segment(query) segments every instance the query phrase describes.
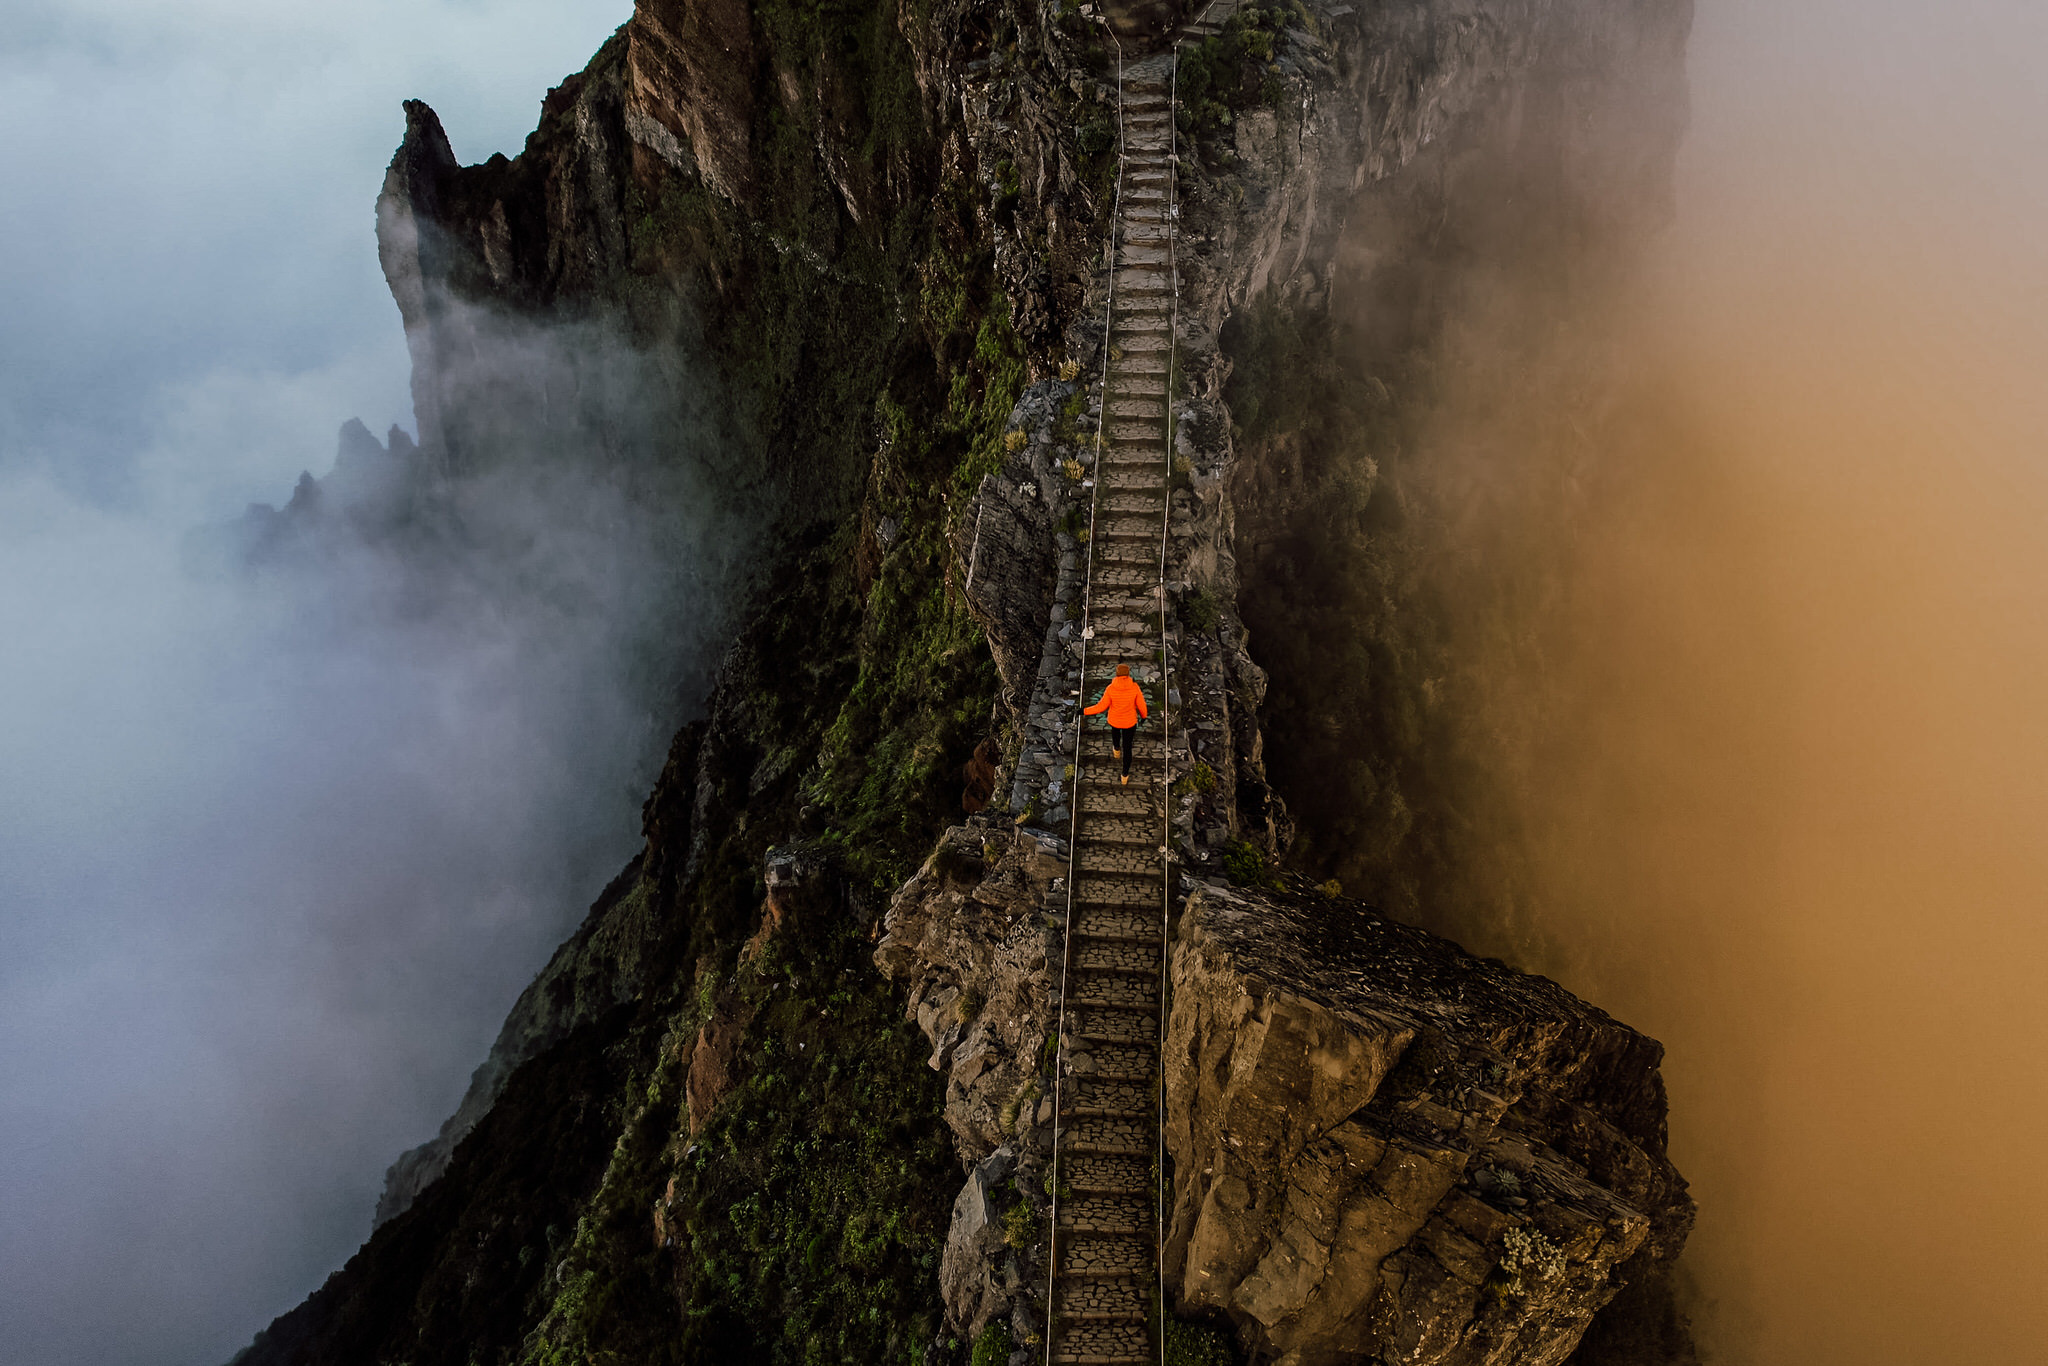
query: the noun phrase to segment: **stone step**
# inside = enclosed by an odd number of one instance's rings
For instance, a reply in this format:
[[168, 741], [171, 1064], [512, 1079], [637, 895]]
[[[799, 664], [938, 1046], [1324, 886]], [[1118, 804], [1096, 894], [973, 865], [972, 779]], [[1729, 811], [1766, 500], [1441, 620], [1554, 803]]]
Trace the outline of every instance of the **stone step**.
[[1115, 389], [1127, 381], [1152, 381], [1158, 385], [1160, 394], [1165, 396], [1165, 383], [1174, 369], [1174, 356], [1169, 352], [1154, 352], [1148, 351], [1134, 356], [1125, 356], [1110, 368], [1110, 388]]
[[1138, 913], [1137, 908], [1084, 906], [1076, 910], [1077, 923], [1072, 933], [1077, 953], [1083, 948], [1104, 953], [1113, 953], [1128, 957], [1149, 954], [1156, 960], [1163, 941], [1165, 926], [1156, 914], [1149, 916]]
[[[1078, 1193], [1144, 1193], [1156, 1189], [1149, 1160], [1102, 1155], [1077, 1156], [1060, 1160], [1061, 1183], [1067, 1191]], [[1082, 1078], [1083, 1084], [1094, 1084], [1093, 1079]]]
[[1058, 1228], [1072, 1234], [1150, 1237], [1153, 1230], [1151, 1202], [1142, 1196], [1105, 1193], [1073, 1198], [1062, 1203], [1058, 1212]]
[[[1085, 1030], [1078, 1030], [1065, 1035], [1069, 1054], [1092, 1059], [1103, 1051], [1113, 1049], [1145, 1050], [1148, 1069], [1155, 1049], [1156, 1019], [1150, 1031], [1139, 1028], [1149, 1019], [1145, 1014], [1133, 1012], [1129, 1025], [1100, 1024]], [[1085, 1151], [1124, 1152], [1122, 1148], [1099, 1149], [1092, 1146]], [[1137, 1074], [1131, 1074], [1127, 1079], [1138, 1080]]]
[[1118, 1117], [1087, 1117], [1064, 1126], [1060, 1136], [1062, 1148], [1067, 1151], [1104, 1153], [1131, 1156], [1149, 1156], [1153, 1153], [1156, 1130], [1149, 1110], [1142, 1115]]
[[1115, 816], [1158, 821], [1162, 819], [1152, 792], [1147, 786], [1128, 786], [1113, 782], [1088, 784], [1079, 795], [1080, 811], [1083, 818]]
[[1092, 589], [1088, 599], [1091, 611], [1122, 616], [1156, 617], [1162, 608], [1157, 584], [1149, 582], [1138, 586], [1118, 587], [1103, 583]]
[[[1059, 1272], [1062, 1278], [1075, 1273], [1112, 1274], [1154, 1274], [1156, 1247], [1150, 1236], [1120, 1238], [1062, 1239]], [[1062, 1333], [1063, 1347], [1072, 1333]], [[1146, 1152], [1152, 1151], [1147, 1143]]]
[[[1140, 685], [1149, 689], [1159, 681], [1152, 676], [1154, 667], [1159, 663], [1159, 642], [1156, 636], [1142, 641], [1120, 640], [1109, 646], [1100, 646], [1091, 652], [1083, 685], [1098, 694], [1113, 675], [1115, 665], [1121, 663], [1129, 666]], [[1152, 540], [1152, 554], [1156, 565], [1157, 537]], [[1134, 546], [1138, 542], [1126, 542]]]
[[1112, 834], [1104, 832], [1105, 817], [1094, 815], [1089, 818], [1090, 831], [1082, 836], [1084, 840], [1106, 847], [1141, 850], [1151, 858], [1157, 857], [1159, 847], [1164, 841], [1164, 833], [1158, 820], [1147, 817], [1133, 819]]
[[1129, 326], [1117, 325], [1112, 332], [1111, 343], [1113, 348], [1112, 361], [1119, 359], [1113, 352], [1120, 351], [1127, 355], [1156, 352], [1166, 352], [1172, 349], [1173, 338], [1171, 329], [1163, 321], [1157, 326]]
[[[1084, 873], [1076, 879], [1073, 890], [1075, 901], [1092, 910], [1120, 911], [1134, 916], [1148, 913], [1161, 904], [1162, 878], [1156, 872], [1144, 875], [1121, 875], [1114, 878]], [[1139, 775], [1133, 774], [1133, 785], [1139, 784]], [[1145, 933], [1151, 933], [1155, 927], [1147, 926]]]
[[1138, 589], [1154, 585], [1157, 577], [1157, 556], [1147, 556], [1143, 563], [1098, 562], [1094, 569], [1093, 579], [1097, 590], [1107, 592], [1122, 589]]
[[1105, 488], [1099, 491], [1093, 515], [1095, 536], [1131, 534], [1143, 535], [1156, 543], [1161, 536], [1168, 503], [1165, 490], [1152, 487], [1133, 490]]
[[1114, 448], [1141, 451], [1148, 447], [1165, 448], [1165, 420], [1161, 419], [1147, 422], [1113, 419], [1106, 435], [1108, 445]]
[[1099, 478], [1100, 486], [1107, 491], [1141, 487], [1155, 487], [1166, 493], [1170, 473], [1163, 443], [1155, 443], [1150, 449], [1121, 446], [1105, 448]]
[[1156, 1088], [1141, 1083], [1070, 1077], [1061, 1092], [1067, 1104], [1106, 1111], [1151, 1113], [1157, 1110]]
[[[1134, 1279], [1105, 1277], [1085, 1278], [1076, 1277], [1062, 1285], [1057, 1314], [1061, 1322], [1069, 1324], [1104, 1323], [1128, 1323], [1142, 1326], [1149, 1321], [1149, 1288]], [[1153, 1361], [1152, 1355], [1144, 1360]]]
[[1157, 538], [1153, 537], [1149, 550], [1142, 547], [1135, 548], [1129, 543], [1106, 543], [1095, 546], [1094, 565], [1097, 571], [1111, 565], [1118, 565], [1140, 569], [1153, 577], [1150, 581], [1156, 582], [1159, 566]]
[[1090, 609], [1092, 617], [1127, 619], [1134, 618], [1147, 621], [1156, 629], [1160, 610], [1158, 600], [1146, 593], [1124, 594], [1105, 592], [1093, 598]]
[[1106, 648], [1110, 642], [1140, 647], [1159, 638], [1161, 624], [1156, 614], [1149, 613], [1144, 616], [1102, 613], [1092, 613], [1090, 627], [1097, 651]]
[[[1159, 861], [1157, 846], [1112, 845], [1083, 848], [1076, 856], [1075, 863], [1080, 873], [1110, 876], [1142, 876], [1157, 868]], [[1094, 1000], [1116, 1000], [1116, 994], [1105, 987], [1088, 998]]]
[[[1068, 1058], [1076, 1074], [1087, 1077], [1143, 1083], [1150, 1083], [1157, 1074], [1157, 1055], [1152, 1042], [1105, 1041], [1083, 1042], [1069, 1039]], [[1111, 1156], [1103, 1153], [1091, 1156]]]
[[[1147, 915], [1160, 903], [1161, 879], [1155, 871], [1142, 876], [1126, 875], [1112, 878], [1085, 874], [1074, 880], [1073, 893], [1076, 903], [1094, 909], [1121, 911], [1132, 916]], [[1148, 925], [1145, 931], [1149, 933], [1152, 927]]]
[[1076, 942], [1072, 965], [1077, 972], [1121, 974], [1157, 979], [1160, 969], [1160, 955], [1156, 944], [1091, 939], [1085, 943]]
[[1125, 1008], [1152, 1010], [1157, 1008], [1159, 997], [1157, 978], [1142, 978], [1124, 974], [1089, 974], [1078, 976], [1068, 987], [1067, 1000], [1069, 1007], [1092, 1006], [1113, 1006]]
[[[1166, 841], [1163, 817], [1151, 800], [1149, 785], [1140, 784], [1127, 787], [1119, 782], [1090, 787], [1080, 794], [1081, 816], [1084, 824], [1090, 821], [1115, 820], [1141, 824], [1153, 832], [1147, 842], [1153, 848]], [[1113, 806], [1109, 803], [1125, 794], [1136, 794], [1139, 800], [1130, 807]]]

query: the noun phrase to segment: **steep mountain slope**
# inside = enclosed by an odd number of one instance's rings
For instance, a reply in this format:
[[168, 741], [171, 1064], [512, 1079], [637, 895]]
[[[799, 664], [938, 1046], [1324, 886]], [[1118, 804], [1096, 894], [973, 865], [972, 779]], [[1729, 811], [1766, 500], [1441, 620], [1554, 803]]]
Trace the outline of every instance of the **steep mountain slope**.
[[[711, 496], [752, 541], [749, 589], [704, 718], [681, 731], [644, 813], [645, 845], [523, 997], [450, 1127], [396, 1167], [375, 1235], [317, 1294], [262, 1333], [241, 1362], [928, 1361], [1043, 1357], [1041, 1181], [994, 1196], [1016, 1225], [962, 1247], [959, 1161], [986, 1192], [996, 1154], [1026, 1159], [1050, 1115], [1025, 1094], [1057, 1065], [1041, 1048], [1061, 991], [1039, 906], [1064, 857], [1058, 736], [1072, 733], [1045, 662], [1059, 658], [1103, 398], [1094, 381], [1124, 342], [1104, 325], [1101, 248], [1117, 208], [1118, 42], [1074, 8], [649, 1], [581, 73], [550, 94], [522, 156], [459, 167], [432, 111], [414, 102], [378, 208], [380, 247], [412, 349], [421, 433], [408, 504], [463, 508], [463, 488], [504, 461], [547, 464], [566, 420], [613, 463], [638, 503]], [[1300, 773], [1268, 768], [1263, 657], [1295, 658], [1344, 628], [1298, 596], [1267, 554], [1332, 505], [1289, 492], [1308, 404], [1352, 384], [1329, 360], [1294, 364], [1321, 335], [1362, 223], [1403, 244], [1444, 208], [1425, 188], [1484, 155], [1513, 159], [1540, 95], [1558, 82], [1597, 94], [1645, 60], [1668, 98], [1685, 6], [1597, 1], [1241, 8], [1184, 52], [1171, 78], [1186, 254], [1164, 392], [1174, 416], [1162, 515], [1172, 544], [1157, 600], [1170, 638], [1154, 687], [1173, 690], [1192, 737], [1169, 755], [1172, 904], [1222, 893], [1214, 874], [1275, 885], [1298, 805], [1314, 813], [1318, 857], [1344, 829]], [[1690, 1209], [1663, 1156], [1656, 1046], [1607, 1021], [1617, 1095], [1652, 1097], [1631, 1143], [1659, 1173], [1656, 1254], [1615, 1273], [1640, 1244], [1585, 1264], [1571, 1302], [1519, 1299], [1533, 1361], [1562, 1359], [1601, 1303], [1675, 1256]], [[1173, 1286], [1168, 1307], [1216, 1311], [1203, 1351], [1281, 1342], [1266, 1310]], [[1007, 950], [950, 959], [926, 899], [1001, 914], [960, 941]], [[1670, 139], [1599, 172], [1656, 193]], [[1558, 1058], [1513, 1059], [1525, 1095], [1568, 1089]], [[1636, 222], [1589, 226], [1568, 255], [1607, 250], [1641, 231]], [[1322, 484], [1353, 480], [1373, 457], [1347, 448], [1319, 455]], [[1167, 1105], [1199, 1113], [1215, 1099], [1167, 1066]], [[1241, 559], [1250, 596], [1273, 657], [1238, 617]], [[710, 431], [712, 482], [679, 494], [676, 465], [702, 470]], [[1357, 915], [1296, 886], [1303, 915]], [[489, 345], [505, 335], [572, 339], [541, 350]], [[1432, 303], [1413, 297], [1404, 328], [1427, 332]], [[1450, 976], [1490, 973], [1441, 946]], [[1358, 736], [1360, 762], [1385, 763], [1379, 738]]]

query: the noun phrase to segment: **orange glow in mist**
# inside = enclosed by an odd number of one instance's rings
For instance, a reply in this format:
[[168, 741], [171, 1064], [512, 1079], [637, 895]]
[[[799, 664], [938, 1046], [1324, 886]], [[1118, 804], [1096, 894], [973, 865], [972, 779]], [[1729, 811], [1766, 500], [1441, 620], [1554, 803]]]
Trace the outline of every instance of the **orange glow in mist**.
[[1549, 722], [1513, 798], [1530, 849], [1536, 921], [1474, 944], [1554, 975], [1668, 1044], [1674, 1158], [1694, 1181], [1702, 1217], [1688, 1256], [1695, 1322], [1713, 1361], [1771, 1366], [2012, 1366], [2048, 1361], [2048, 426], [2048, 99], [2035, 76], [2048, 22], [2014, 6], [1702, 6], [1692, 62], [1697, 119], [1682, 168], [1679, 221], [1659, 245], [1646, 300], [1627, 322], [1622, 400], [1600, 435], [1563, 577], [1570, 589], [1530, 626], [1542, 640]]

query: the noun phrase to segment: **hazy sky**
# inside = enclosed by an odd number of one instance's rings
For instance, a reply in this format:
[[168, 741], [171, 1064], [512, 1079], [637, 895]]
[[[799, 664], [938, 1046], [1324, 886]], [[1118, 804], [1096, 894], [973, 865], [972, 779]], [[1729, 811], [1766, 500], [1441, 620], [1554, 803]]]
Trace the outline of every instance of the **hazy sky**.
[[[244, 0], [8, 0], [0, 42], [0, 668], [0, 1340], [9, 1359], [58, 1366], [218, 1364], [360, 1242], [385, 1163], [439, 1125], [519, 988], [633, 842], [634, 764], [589, 736], [626, 729], [566, 623], [484, 613], [455, 631], [383, 619], [375, 563], [331, 593], [227, 591], [177, 576], [178, 535], [328, 467], [342, 420], [410, 424], [404, 345], [375, 261], [371, 206], [410, 96], [435, 105], [464, 161], [517, 150], [547, 88], [580, 67], [631, 5], [387, 0], [323, 7]], [[1682, 373], [1712, 489], [1736, 496], [1697, 512], [1698, 466], [1658, 506], [1648, 573], [1628, 524], [1588, 540], [1592, 565], [1628, 591], [1585, 627], [1602, 677], [1633, 680], [1623, 706], [1584, 724], [1681, 741], [1604, 787], [1559, 774], [1558, 819], [1597, 844], [1636, 818], [1586, 793], [1662, 784], [1687, 819], [1558, 878], [1582, 913], [1558, 927], [1580, 951], [1557, 969], [1672, 1045], [1675, 1149], [1704, 1199], [1698, 1254], [1713, 1339], [1736, 1363], [2015, 1361], [2041, 1341], [2042, 1195], [2028, 1163], [2040, 1116], [2043, 743], [2042, 374], [2048, 284], [2037, 225], [2048, 220], [2047, 14], [2018, 0], [1702, 0], [1693, 58], [1695, 113], [1652, 346]], [[1807, 736], [1768, 785], [1726, 755], [1786, 756], [1781, 735]], [[1720, 640], [1773, 642], [1774, 656], [1687, 652]], [[1646, 923], [1640, 887], [1678, 887]]]
[[236, 0], [10, 0], [0, 34], [0, 506], [0, 1341], [7, 1359], [56, 1366], [217, 1364], [316, 1285], [361, 1242], [385, 1165], [445, 1118], [515, 995], [633, 845], [644, 773], [618, 743], [634, 722], [586, 659], [583, 626], [486, 603], [457, 620], [395, 621], [383, 613], [389, 567], [363, 559], [326, 586], [274, 582], [260, 592], [184, 580], [177, 571], [181, 533], [257, 500], [282, 503], [301, 469], [326, 472], [344, 419], [411, 426], [405, 342], [375, 259], [373, 203], [411, 96], [435, 105], [464, 161], [518, 151], [547, 89], [578, 68], [630, 11], [630, 0], [373, 0], [339, 7]]
[[[1543, 668], [1503, 659], [1504, 716], [1518, 717], [1531, 672], [1554, 704], [1514, 786], [1537, 857], [1539, 947], [1484, 936], [1666, 1042], [1673, 1155], [1699, 1197], [1691, 1304], [1715, 1366], [2019, 1366], [2048, 1359], [2048, 1191], [2030, 1172], [2048, 1116], [2041, 1058], [2048, 1047], [2048, 532], [2048, 78], [2048, 7], [2020, 0], [1701, 0], [1689, 59], [1695, 118], [1680, 160], [1677, 220], [1654, 247], [1644, 295], [1623, 312], [1616, 408], [1572, 450], [1576, 526], [1512, 515], [1502, 542], [1573, 571], [1526, 629]], [[1509, 419], [1496, 446], [1510, 486], [1529, 430]]]

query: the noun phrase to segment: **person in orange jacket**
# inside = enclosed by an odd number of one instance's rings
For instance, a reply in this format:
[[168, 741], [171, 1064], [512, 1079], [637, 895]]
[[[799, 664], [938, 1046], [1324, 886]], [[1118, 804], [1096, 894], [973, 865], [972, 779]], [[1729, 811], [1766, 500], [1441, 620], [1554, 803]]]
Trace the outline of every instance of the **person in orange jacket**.
[[1116, 749], [1122, 760], [1122, 783], [1128, 785], [1132, 755], [1133, 736], [1139, 721], [1150, 715], [1142, 688], [1131, 678], [1128, 665], [1119, 664], [1099, 700], [1084, 711], [1087, 716], [1107, 712], [1106, 721], [1110, 727]]

